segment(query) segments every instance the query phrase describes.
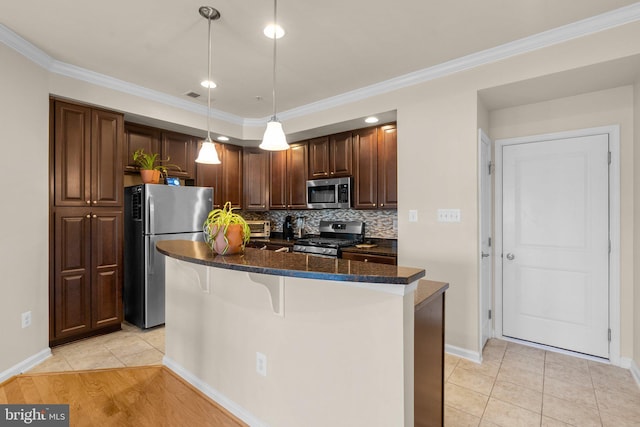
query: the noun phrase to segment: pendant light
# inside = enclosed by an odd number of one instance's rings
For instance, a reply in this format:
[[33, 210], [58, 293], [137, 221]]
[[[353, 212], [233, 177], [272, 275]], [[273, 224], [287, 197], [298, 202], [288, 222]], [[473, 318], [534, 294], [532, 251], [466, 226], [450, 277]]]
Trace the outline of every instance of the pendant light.
[[272, 151], [281, 151], [289, 148], [281, 123], [278, 120], [276, 114], [276, 51], [277, 39], [276, 35], [277, 21], [277, 0], [274, 0], [274, 20], [273, 24], [274, 28], [273, 35], [273, 89], [272, 95], [273, 97], [273, 115], [267, 125], [262, 142], [259, 147], [262, 149]]
[[215, 8], [207, 6], [202, 6], [199, 9], [199, 14], [208, 20], [208, 63], [207, 86], [208, 101], [207, 108], [207, 137], [203, 143], [199, 151], [198, 156], [195, 161], [198, 163], [211, 164], [220, 164], [221, 162], [218, 156], [215, 146], [210, 137], [210, 124], [211, 102], [211, 25], [211, 21], [219, 19], [221, 15]]

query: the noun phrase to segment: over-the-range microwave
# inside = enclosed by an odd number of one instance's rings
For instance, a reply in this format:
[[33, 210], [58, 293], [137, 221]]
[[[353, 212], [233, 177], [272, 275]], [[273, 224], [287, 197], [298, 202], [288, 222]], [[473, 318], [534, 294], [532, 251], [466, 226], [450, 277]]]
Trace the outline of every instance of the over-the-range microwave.
[[328, 209], [351, 208], [351, 177], [344, 177], [342, 178], [321, 179], [307, 180], [307, 207], [311, 209]]

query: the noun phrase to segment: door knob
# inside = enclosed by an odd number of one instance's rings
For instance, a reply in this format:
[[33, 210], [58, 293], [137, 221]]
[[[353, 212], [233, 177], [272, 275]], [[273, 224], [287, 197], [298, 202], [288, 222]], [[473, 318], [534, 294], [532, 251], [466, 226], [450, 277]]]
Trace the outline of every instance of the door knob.
[[507, 259], [510, 260], [510, 261], [515, 259], [515, 255], [512, 253], [508, 253], [506, 256]]
[[484, 258], [488, 257], [491, 255], [488, 253], [481, 252], [481, 257]]

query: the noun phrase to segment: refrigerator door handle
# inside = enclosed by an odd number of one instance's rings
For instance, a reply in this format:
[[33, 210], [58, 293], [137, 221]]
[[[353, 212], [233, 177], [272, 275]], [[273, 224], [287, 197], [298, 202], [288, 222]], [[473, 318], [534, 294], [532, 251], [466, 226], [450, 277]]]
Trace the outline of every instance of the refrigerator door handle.
[[155, 204], [153, 198], [153, 197], [150, 193], [148, 198], [149, 214], [149, 228], [147, 231], [148, 234], [155, 234]]

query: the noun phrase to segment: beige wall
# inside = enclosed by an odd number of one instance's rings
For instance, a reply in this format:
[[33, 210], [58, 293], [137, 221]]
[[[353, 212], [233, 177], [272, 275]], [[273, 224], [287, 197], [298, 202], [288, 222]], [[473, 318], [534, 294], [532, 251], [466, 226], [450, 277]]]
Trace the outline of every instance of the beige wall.
[[621, 278], [620, 288], [621, 304], [620, 310], [621, 322], [621, 357], [631, 358], [633, 354], [634, 276], [634, 120], [633, 85], [613, 89], [494, 111], [490, 115], [490, 135], [494, 140], [610, 125], [620, 125], [620, 153], [621, 163], [620, 167], [621, 203], [621, 260], [620, 264]]
[[[0, 212], [0, 326], [0, 374], [48, 347], [48, 148], [48, 74], [39, 67], [4, 45], [0, 43], [0, 94], [0, 144], [2, 159], [0, 194], [2, 205]], [[32, 311], [32, 325], [25, 329], [21, 329], [21, 312]]]
[[[400, 203], [398, 211], [399, 260], [401, 264], [425, 268], [428, 278], [450, 282], [451, 286], [447, 293], [446, 344], [472, 352], [478, 352], [477, 155], [477, 128], [488, 120], [478, 101], [478, 91], [511, 83], [553, 74], [640, 53], [640, 22], [585, 36], [421, 84], [286, 121], [284, 125], [287, 132], [296, 132], [383, 111], [397, 110], [398, 124], [399, 191]], [[51, 88], [37, 83], [45, 78], [41, 70], [2, 48], [3, 75], [11, 75], [10, 83], [2, 82], [15, 97], [0, 97], [0, 108], [10, 120], [10, 127], [0, 129], [3, 147], [8, 151], [16, 150], [10, 145], [18, 132], [23, 142], [25, 134], [32, 134], [30, 140], [45, 144], [47, 123], [46, 100], [49, 90], [58, 95], [194, 127], [205, 128], [203, 117], [129, 95], [51, 74]], [[39, 206], [43, 210], [17, 220], [29, 222], [29, 238], [16, 235], [13, 227], [8, 227], [2, 238], [3, 251], [7, 252], [12, 262], [1, 260], [5, 265], [26, 267], [27, 262], [16, 257], [17, 253], [29, 254], [30, 265], [46, 266], [46, 245], [38, 246], [36, 237], [45, 236], [46, 226], [46, 174], [41, 171], [41, 177], [29, 184], [20, 183], [17, 189], [2, 189], [11, 199], [23, 206]], [[633, 213], [634, 199], [631, 195], [623, 200], [623, 280], [626, 290], [623, 311], [625, 325], [623, 355], [631, 356], [632, 338], [640, 333], [633, 330], [632, 310], [639, 311], [638, 299], [632, 307], [633, 259]], [[628, 130], [631, 111], [628, 95], [613, 96], [606, 93], [591, 95], [602, 99], [610, 110], [587, 112], [597, 123], [588, 124], [587, 116], [573, 116], [558, 108], [556, 117], [546, 117], [546, 132], [565, 126], [577, 127], [590, 126], [625, 118]], [[28, 278], [21, 276], [17, 283], [32, 290], [36, 299], [47, 301], [45, 267], [41, 272], [28, 271]], [[436, 223], [437, 208], [460, 208], [463, 222], [457, 224]], [[623, 193], [632, 195], [634, 157], [623, 157]], [[240, 131], [233, 125], [215, 122], [221, 129], [242, 134], [247, 139], [260, 137], [262, 128], [245, 128]], [[408, 223], [409, 209], [419, 210], [419, 223]], [[21, 101], [29, 104], [26, 110], [15, 109], [12, 99], [19, 96]], [[13, 285], [2, 282], [2, 289], [9, 288], [4, 294], [22, 294]], [[520, 132], [536, 130], [532, 123], [521, 122]], [[625, 153], [629, 153], [629, 132], [623, 132]], [[46, 320], [46, 306], [39, 305], [38, 316]], [[26, 185], [36, 186], [36, 193], [23, 191]], [[0, 359], [0, 373], [11, 362]], [[35, 161], [44, 164], [47, 154], [43, 152]], [[508, 125], [503, 125], [503, 134], [512, 133]], [[30, 78], [34, 73], [37, 77], [35, 88]], [[0, 314], [14, 321], [15, 315]], [[553, 106], [569, 101], [557, 100]], [[640, 354], [636, 344], [636, 360]]]

